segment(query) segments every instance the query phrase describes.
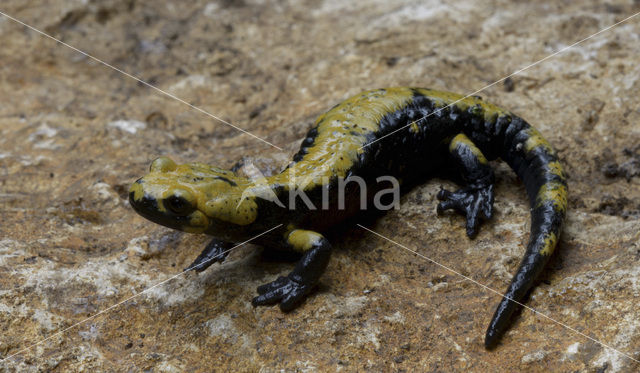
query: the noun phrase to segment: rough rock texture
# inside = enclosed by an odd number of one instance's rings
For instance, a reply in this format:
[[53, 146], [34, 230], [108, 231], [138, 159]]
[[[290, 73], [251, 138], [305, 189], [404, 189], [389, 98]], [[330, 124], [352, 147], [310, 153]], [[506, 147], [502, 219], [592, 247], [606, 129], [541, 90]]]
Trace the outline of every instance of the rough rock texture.
[[[146, 172], [149, 162], [158, 155], [169, 155], [180, 161], [200, 161], [228, 167], [243, 156], [255, 157], [273, 171], [284, 164], [315, 117], [343, 99], [363, 89], [399, 85], [422, 86], [464, 93], [472, 92], [640, 10], [639, 1], [519, 2], [491, 1], [368, 1], [364, 2], [231, 0], [182, 2], [121, 0], [95, 1], [4, 0], [0, 10], [286, 149], [283, 153], [0, 15], [0, 317], [0, 355], [4, 358], [52, 335], [48, 340], [1, 363], [1, 371], [327, 371], [638, 371], [639, 364], [529, 310], [523, 310], [498, 348], [488, 353], [482, 345], [483, 334], [500, 296], [356, 227], [341, 237], [319, 291], [300, 308], [286, 315], [274, 308], [252, 308], [249, 303], [256, 286], [287, 272], [293, 264], [263, 259], [258, 248], [248, 245], [231, 254], [228, 261], [199, 275], [184, 274], [58, 335], [54, 334], [180, 272], [200, 252], [206, 237], [178, 233], [153, 224], [134, 214], [125, 197], [129, 183]], [[570, 179], [570, 213], [559, 248], [527, 304], [538, 312], [640, 360], [640, 95], [640, 18], [636, 18], [482, 92], [483, 97], [517, 113], [538, 127], [558, 150]], [[441, 185], [453, 187], [449, 181], [434, 180], [403, 196], [401, 208], [382, 217], [370, 227], [502, 293], [522, 256], [530, 219], [523, 187], [506, 165], [497, 162], [496, 215], [472, 242], [466, 238], [460, 216], [435, 217], [435, 196]]]

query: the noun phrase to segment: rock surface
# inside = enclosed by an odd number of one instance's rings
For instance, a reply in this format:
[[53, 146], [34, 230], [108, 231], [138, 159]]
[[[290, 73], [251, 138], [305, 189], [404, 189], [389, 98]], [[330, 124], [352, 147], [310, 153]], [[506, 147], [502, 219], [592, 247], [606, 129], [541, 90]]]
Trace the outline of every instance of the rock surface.
[[[180, 272], [200, 251], [207, 238], [180, 233], [152, 224], [133, 212], [126, 199], [128, 184], [143, 174], [154, 157], [167, 154], [182, 162], [198, 161], [229, 167], [243, 156], [258, 158], [265, 168], [276, 169], [290, 157], [315, 117], [346, 97], [368, 88], [408, 85], [470, 93], [640, 10], [639, 1], [522, 2], [369, 1], [365, 2], [229, 0], [187, 2], [118, 0], [96, 1], [39, 1], [4, 0], [0, 10], [281, 147], [284, 153], [0, 15], [0, 211], [0, 354], [2, 371], [301, 371], [638, 371], [639, 364], [603, 344], [640, 360], [640, 100], [640, 18], [632, 19], [480, 93], [486, 99], [511, 110], [539, 128], [558, 150], [570, 181], [570, 211], [560, 246], [527, 304], [541, 314], [524, 309], [496, 351], [487, 352], [482, 345], [484, 331], [500, 296], [356, 227], [348, 231], [340, 241], [318, 292], [295, 311], [285, 315], [276, 308], [251, 308], [256, 286], [287, 272], [293, 264], [264, 260], [256, 247], [248, 245], [233, 252], [226, 262], [198, 275], [190, 273], [150, 288]], [[436, 192], [449, 181], [434, 180], [404, 195], [401, 207], [369, 227], [501, 293], [522, 256], [530, 225], [524, 189], [511, 170], [498, 161], [496, 215], [473, 241], [466, 239], [461, 217], [435, 215]], [[144, 295], [122, 302], [148, 288]]]

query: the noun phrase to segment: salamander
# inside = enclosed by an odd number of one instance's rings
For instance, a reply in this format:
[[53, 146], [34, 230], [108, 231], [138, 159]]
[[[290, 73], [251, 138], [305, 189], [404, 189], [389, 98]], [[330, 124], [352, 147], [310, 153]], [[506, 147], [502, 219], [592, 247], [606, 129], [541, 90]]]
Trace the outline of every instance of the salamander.
[[477, 97], [466, 97], [452, 93], [420, 88], [396, 87], [366, 91], [348, 99], [319, 117], [307, 134], [293, 160], [283, 171], [256, 183], [238, 172], [200, 163], [178, 164], [165, 156], [152, 161], [149, 173], [131, 184], [129, 198], [131, 206], [141, 215], [157, 223], [187, 232], [204, 233], [215, 237], [188, 268], [200, 272], [215, 262], [222, 262], [233, 245], [265, 232], [278, 224], [282, 226], [257, 238], [254, 242], [267, 248], [297, 251], [301, 256], [291, 273], [259, 287], [252, 302], [254, 306], [277, 304], [286, 312], [298, 306], [317, 284], [329, 261], [332, 246], [324, 235], [328, 230], [365, 209], [375, 209], [371, 202], [364, 207], [355, 182], [348, 185], [340, 202], [340, 186], [345, 187], [344, 180], [358, 176], [370, 187], [364, 198], [370, 202], [382, 187], [375, 182], [385, 175], [391, 175], [403, 185], [420, 182], [442, 170], [458, 178], [464, 186], [456, 191], [441, 190], [438, 195], [437, 213], [452, 209], [466, 217], [466, 234], [471, 238], [476, 236], [480, 223], [492, 217], [494, 197], [494, 174], [488, 162], [500, 158], [510, 166], [524, 183], [531, 209], [531, 233], [524, 257], [489, 323], [485, 338], [486, 349], [494, 348], [508, 328], [511, 316], [525, 297], [556, 247], [567, 208], [567, 184], [563, 169], [553, 148], [536, 129], [517, 116]]

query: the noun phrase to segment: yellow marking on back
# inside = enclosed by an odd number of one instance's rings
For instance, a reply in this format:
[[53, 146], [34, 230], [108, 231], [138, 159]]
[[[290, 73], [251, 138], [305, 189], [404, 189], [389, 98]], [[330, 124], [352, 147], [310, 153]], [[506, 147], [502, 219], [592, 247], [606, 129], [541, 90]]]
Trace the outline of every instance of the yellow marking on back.
[[485, 121], [490, 122], [495, 121], [498, 116], [506, 115], [510, 115], [510, 112], [500, 108], [490, 103], [483, 101], [481, 98], [472, 96], [464, 98], [465, 96], [449, 92], [425, 89], [418, 88], [417, 91], [428, 98], [432, 99], [437, 108], [442, 108], [452, 104], [461, 110], [467, 110], [472, 107], [476, 107], [483, 112], [478, 114], [482, 114]]
[[564, 179], [565, 178], [564, 174], [563, 169], [559, 161], [554, 161], [547, 164], [548, 169], [550, 174], [556, 175]]
[[540, 250], [540, 254], [543, 255], [548, 256], [552, 254], [556, 246], [558, 239], [555, 233], [552, 232], [545, 237], [544, 241], [544, 245], [542, 249]]
[[551, 181], [542, 185], [539, 190], [536, 198], [537, 202], [536, 207], [540, 206], [545, 202], [550, 200], [553, 204], [555, 209], [562, 212], [565, 212], [567, 207], [567, 187], [563, 183], [555, 181]]
[[527, 153], [530, 152], [536, 148], [541, 147], [545, 149], [548, 154], [555, 154], [555, 153], [552, 147], [539, 131], [533, 127], [531, 127], [526, 131], [529, 137], [524, 144], [524, 148]]
[[460, 144], [460, 145], [468, 147], [472, 153], [478, 160], [482, 164], [487, 164], [488, 162], [486, 158], [481, 151], [465, 134], [462, 133], [455, 136], [451, 141], [449, 147], [449, 151], [452, 152], [455, 150], [456, 146]]
[[321, 240], [322, 240], [323, 236], [317, 232], [306, 230], [296, 229], [290, 232], [287, 238], [287, 242], [297, 251], [301, 252], [305, 252], [311, 249], [314, 245], [318, 245]]
[[[292, 185], [304, 190], [313, 188], [322, 184], [332, 177], [344, 177], [362, 152], [362, 146], [366, 145], [367, 135], [378, 130], [380, 121], [386, 115], [401, 109], [413, 101], [414, 91], [433, 101], [438, 109], [454, 103], [459, 110], [470, 110], [477, 115], [482, 115], [485, 121], [492, 122], [499, 116], [510, 115], [508, 111], [504, 110], [477, 97], [467, 97], [453, 93], [426, 89], [405, 87], [394, 87], [363, 92], [344, 101], [317, 119], [317, 136], [302, 160], [279, 174], [268, 179], [270, 183], [284, 186], [286, 190]], [[413, 122], [408, 129], [416, 134], [419, 130], [419, 125]], [[477, 155], [479, 159], [487, 159], [478, 151]]]
[[410, 131], [414, 133], [418, 133], [419, 131], [419, 127], [417, 123], [418, 122], [412, 122], [410, 126]]
[[310, 189], [322, 184], [332, 177], [345, 177], [359, 156], [364, 151], [363, 147], [367, 141], [366, 135], [379, 130], [379, 123], [385, 115], [401, 109], [411, 102], [413, 98], [413, 91], [406, 87], [397, 87], [364, 92], [348, 99], [321, 116], [316, 120], [317, 130], [317, 135], [312, 145], [302, 160], [283, 172], [270, 178], [268, 183], [282, 185], [286, 188], [291, 184], [295, 184], [301, 189]]

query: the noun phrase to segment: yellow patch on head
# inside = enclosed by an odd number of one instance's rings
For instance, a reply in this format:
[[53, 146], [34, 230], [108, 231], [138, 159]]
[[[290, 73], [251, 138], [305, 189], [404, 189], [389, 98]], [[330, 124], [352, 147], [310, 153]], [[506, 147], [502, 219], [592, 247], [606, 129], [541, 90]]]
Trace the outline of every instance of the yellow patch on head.
[[204, 208], [203, 210], [207, 216], [209, 216], [238, 225], [246, 225], [255, 221], [257, 217], [257, 205], [253, 199], [248, 198], [242, 199], [240, 195], [235, 198], [228, 198], [228, 195], [223, 195], [219, 197], [207, 200], [204, 204]]
[[200, 233], [204, 232], [207, 228], [209, 224], [207, 217], [203, 213], [199, 211], [195, 211], [195, 212], [191, 214], [189, 221], [189, 225], [183, 226], [182, 230], [189, 233]]
[[161, 200], [156, 200], [157, 208], [158, 211], [164, 213], [168, 212], [167, 211], [166, 207], [164, 205], [164, 199], [159, 199]]
[[567, 187], [562, 183], [555, 181], [551, 181], [542, 185], [539, 190], [536, 198], [537, 202], [536, 207], [541, 206], [544, 202], [551, 201], [553, 204], [555, 209], [562, 212], [565, 212], [567, 208]]
[[420, 132], [419, 131], [419, 127], [417, 123], [418, 122], [413, 122], [410, 127], [411, 132], [416, 133]]
[[137, 182], [131, 185], [129, 191], [131, 193], [133, 193], [133, 198], [138, 201], [143, 198], [144, 194], [144, 189], [143, 185]]

